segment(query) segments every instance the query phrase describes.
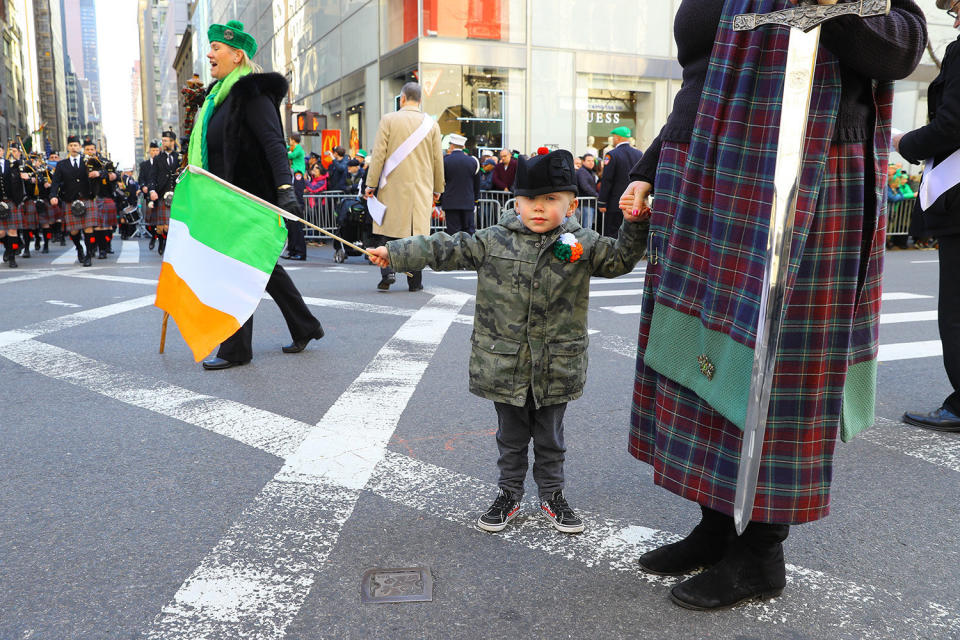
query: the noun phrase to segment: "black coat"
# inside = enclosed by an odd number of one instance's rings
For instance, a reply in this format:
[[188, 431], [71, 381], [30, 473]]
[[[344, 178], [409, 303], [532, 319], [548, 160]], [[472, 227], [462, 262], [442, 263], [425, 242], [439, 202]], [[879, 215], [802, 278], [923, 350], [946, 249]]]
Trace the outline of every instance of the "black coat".
[[456, 150], [446, 155], [443, 160], [445, 185], [441, 200], [444, 209], [455, 210], [474, 210], [480, 191], [480, 180], [479, 161], [460, 150]]
[[9, 160], [4, 160], [4, 166], [2, 174], [0, 177], [0, 200], [8, 200], [18, 204], [22, 202], [24, 197], [23, 182], [20, 177], [20, 172], [19, 163], [15, 163]]
[[82, 156], [78, 156], [79, 168], [74, 168], [72, 161], [69, 157], [61, 160], [57, 164], [51, 180], [50, 197], [57, 198], [63, 203], [68, 204], [77, 199], [93, 199], [92, 180], [87, 176], [88, 172]]
[[211, 118], [206, 133], [209, 169], [212, 173], [245, 190], [271, 203], [276, 203], [278, 186], [292, 184], [292, 177], [279, 109], [279, 105], [286, 95], [288, 83], [282, 75], [275, 73], [250, 74], [239, 79]]
[[594, 173], [585, 167], [581, 166], [576, 172], [576, 179], [580, 197], [598, 197], [597, 182]]
[[[643, 154], [637, 149], [625, 142], [611, 150], [604, 158], [604, 165], [599, 194], [599, 206], [619, 209], [619, 200], [629, 184], [631, 180], [629, 175], [634, 166], [639, 162]], [[619, 228], [619, 224], [613, 232], [615, 236]]]
[[[960, 38], [947, 47], [939, 74], [928, 88], [928, 106], [929, 124], [904, 135], [900, 142], [899, 151], [906, 159], [915, 164], [932, 157], [936, 163], [942, 162], [960, 147]], [[941, 196], [923, 215], [926, 231], [930, 236], [940, 236], [960, 233], [960, 184]]]
[[175, 183], [176, 173], [179, 166], [179, 159], [175, 151], [171, 154], [161, 151], [154, 160], [153, 165], [153, 169], [150, 175], [149, 189], [156, 192], [160, 198], [167, 192], [173, 190]]
[[149, 189], [152, 182], [152, 177], [153, 166], [155, 163], [155, 158], [152, 164], [150, 157], [140, 163], [139, 168], [138, 180], [139, 186]]

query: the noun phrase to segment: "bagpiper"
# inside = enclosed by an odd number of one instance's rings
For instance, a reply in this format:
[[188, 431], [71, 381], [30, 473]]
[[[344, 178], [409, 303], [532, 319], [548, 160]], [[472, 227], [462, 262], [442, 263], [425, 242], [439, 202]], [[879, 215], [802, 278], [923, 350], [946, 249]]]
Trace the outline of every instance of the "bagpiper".
[[22, 220], [23, 183], [20, 174], [20, 159], [19, 148], [11, 144], [9, 149], [4, 154], [3, 143], [0, 140], [0, 238], [4, 246], [3, 261], [11, 268], [17, 268], [16, 257], [21, 247], [20, 239], [17, 231]]
[[140, 186], [140, 190], [144, 196], [146, 202], [144, 208], [144, 222], [150, 235], [149, 249], [153, 250], [157, 241], [156, 227], [157, 211], [155, 202], [158, 197], [151, 196], [152, 178], [160, 151], [159, 143], [155, 140], [151, 140], [149, 144], [148, 156], [139, 166], [138, 182]]
[[100, 221], [92, 185], [100, 178], [96, 171], [89, 167], [81, 155], [81, 146], [79, 137], [74, 135], [68, 138], [68, 157], [58, 162], [54, 171], [50, 195], [50, 203], [54, 206], [58, 206], [62, 200], [63, 221], [66, 232], [70, 234], [72, 240], [77, 250], [78, 261], [84, 266], [91, 266], [93, 253], [96, 249], [96, 238], [94, 234], [94, 226]]
[[95, 222], [94, 233], [95, 243], [98, 250], [98, 259], [105, 259], [111, 251], [112, 233], [116, 223], [116, 204], [113, 198], [113, 193], [118, 176], [111, 162], [99, 153], [95, 142], [90, 138], [85, 138], [83, 145], [84, 160], [89, 170], [89, 176], [92, 180], [91, 184], [92, 192], [96, 205], [97, 218]]

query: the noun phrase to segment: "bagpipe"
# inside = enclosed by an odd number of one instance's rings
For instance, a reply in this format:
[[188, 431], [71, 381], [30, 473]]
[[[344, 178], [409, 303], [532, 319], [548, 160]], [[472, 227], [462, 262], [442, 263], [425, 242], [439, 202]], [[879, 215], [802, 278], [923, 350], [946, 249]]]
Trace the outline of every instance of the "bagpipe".
[[52, 177], [46, 162], [42, 157], [37, 154], [32, 154], [29, 162], [24, 163], [21, 167], [21, 172], [32, 174], [29, 180], [32, 185], [32, 193], [26, 193], [26, 199], [33, 201], [36, 211], [38, 215], [43, 215], [47, 212], [46, 190], [52, 185]]

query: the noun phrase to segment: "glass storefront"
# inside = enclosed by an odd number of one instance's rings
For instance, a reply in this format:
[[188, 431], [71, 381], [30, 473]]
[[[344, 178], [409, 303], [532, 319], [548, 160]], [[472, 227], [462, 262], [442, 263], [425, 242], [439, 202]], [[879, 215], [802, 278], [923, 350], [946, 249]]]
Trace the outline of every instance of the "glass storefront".
[[515, 145], [510, 128], [513, 118], [522, 123], [523, 103], [522, 94], [523, 70], [454, 65], [423, 64], [421, 68], [421, 79], [424, 111], [436, 119], [442, 134], [459, 133], [467, 137], [467, 146], [472, 149], [496, 151], [510, 143]]

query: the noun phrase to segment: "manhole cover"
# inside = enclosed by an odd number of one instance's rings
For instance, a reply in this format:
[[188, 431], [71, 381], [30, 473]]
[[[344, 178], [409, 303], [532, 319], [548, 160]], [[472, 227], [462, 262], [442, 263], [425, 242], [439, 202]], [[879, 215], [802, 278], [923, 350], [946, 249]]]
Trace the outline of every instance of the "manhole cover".
[[388, 569], [376, 568], [366, 571], [363, 575], [361, 583], [361, 602], [365, 604], [378, 603], [426, 602], [432, 601], [432, 575], [429, 567], [423, 567]]

